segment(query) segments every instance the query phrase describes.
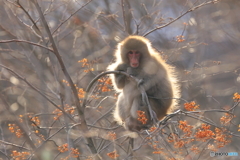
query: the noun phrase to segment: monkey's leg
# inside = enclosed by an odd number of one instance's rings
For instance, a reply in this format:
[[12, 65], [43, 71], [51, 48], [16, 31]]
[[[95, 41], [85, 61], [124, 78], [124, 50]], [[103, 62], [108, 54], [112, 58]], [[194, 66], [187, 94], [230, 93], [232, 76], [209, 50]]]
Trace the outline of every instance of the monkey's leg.
[[165, 104], [162, 99], [154, 99], [150, 98], [149, 101], [152, 108], [154, 112], [154, 118], [157, 118], [157, 120], [161, 120], [162, 118], [166, 116], [167, 112], [168, 107], [169, 109], [168, 105]]
[[137, 111], [139, 110], [143, 110], [145, 108], [141, 105], [144, 105], [142, 103], [141, 96], [136, 96], [133, 101], [130, 112], [131, 117], [137, 119], [138, 117]]
[[129, 117], [130, 108], [127, 103], [126, 101], [126, 97], [125, 99], [123, 93], [120, 93], [118, 97], [117, 104], [116, 102], [116, 107], [114, 111], [114, 115], [113, 115], [115, 119], [119, 124], [123, 125], [125, 120], [128, 118], [126, 117]]
[[[128, 130], [135, 131], [139, 131], [143, 129], [148, 129], [152, 124], [149, 113], [147, 106], [144, 106], [141, 100], [141, 96], [139, 94], [133, 101], [130, 112], [130, 116], [126, 119], [125, 124], [125, 125]], [[142, 116], [140, 115], [138, 114], [142, 114]]]

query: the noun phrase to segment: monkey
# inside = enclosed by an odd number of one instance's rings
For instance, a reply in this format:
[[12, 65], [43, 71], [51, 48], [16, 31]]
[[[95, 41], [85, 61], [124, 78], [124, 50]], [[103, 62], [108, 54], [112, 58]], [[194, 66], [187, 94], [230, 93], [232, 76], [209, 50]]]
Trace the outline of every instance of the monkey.
[[[174, 69], [174, 67], [166, 63], [161, 57], [159, 53], [152, 46], [150, 42], [147, 38], [141, 36], [135, 35], [131, 35], [118, 44], [115, 53], [116, 61], [108, 66], [107, 70], [118, 71], [122, 71], [127, 73], [135, 77], [141, 81], [137, 83], [133, 80], [125, 75], [121, 74], [114, 74], [110, 76], [113, 84], [114, 89], [119, 93], [115, 109], [113, 113], [113, 116], [118, 123], [126, 128], [126, 130], [133, 131], [139, 131], [143, 130], [148, 129], [153, 125], [153, 119], [151, 119], [150, 112], [148, 108], [146, 103], [144, 103], [139, 86], [143, 87], [155, 117], [159, 120], [163, 119], [166, 115], [172, 112], [177, 103], [176, 97], [180, 96], [179, 95], [179, 87]], [[147, 121], [143, 122], [139, 120], [138, 111], [142, 111]]]

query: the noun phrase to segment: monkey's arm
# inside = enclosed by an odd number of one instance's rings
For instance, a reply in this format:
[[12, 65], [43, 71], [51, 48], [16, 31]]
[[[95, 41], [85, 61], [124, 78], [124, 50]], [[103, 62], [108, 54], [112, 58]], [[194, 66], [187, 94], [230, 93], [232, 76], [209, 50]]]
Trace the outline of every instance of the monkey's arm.
[[152, 79], [153, 79], [157, 76], [155, 75], [150, 75], [141, 70], [142, 69], [129, 67], [127, 69], [127, 73], [132, 76], [138, 79], [137, 84], [138, 87], [144, 87], [145, 91], [153, 84]]
[[[115, 82], [118, 89], [121, 89], [125, 86], [126, 76], [122, 74], [116, 74], [114, 75], [115, 79]], [[128, 67], [128, 65], [124, 64], [120, 64], [120, 66], [119, 64], [115, 70], [117, 71], [121, 71], [126, 72]]]

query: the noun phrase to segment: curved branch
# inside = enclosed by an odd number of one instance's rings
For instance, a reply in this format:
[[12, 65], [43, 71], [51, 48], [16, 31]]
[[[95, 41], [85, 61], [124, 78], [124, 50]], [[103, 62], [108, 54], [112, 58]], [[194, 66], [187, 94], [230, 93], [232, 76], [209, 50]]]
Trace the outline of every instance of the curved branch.
[[0, 43], [4, 43], [17, 42], [22, 42], [34, 45], [45, 49], [54, 53], [54, 51], [50, 48], [44, 46], [37, 43], [32, 42], [24, 40], [17, 39], [13, 39], [11, 40], [4, 40], [0, 41]]
[[107, 75], [108, 74], [122, 74], [133, 79], [137, 82], [139, 81], [137, 78], [132, 76], [125, 72], [119, 71], [107, 71], [105, 72], [104, 72], [96, 76], [89, 84], [86, 89], [86, 93], [85, 93], [83, 102], [81, 108], [85, 108], [86, 106], [86, 102], [89, 96], [89, 92], [91, 88], [96, 81], [103, 76]]
[[[107, 71], [105, 72], [104, 72], [98, 75], [91, 81], [87, 87], [86, 92], [84, 96], [83, 102], [81, 108], [85, 108], [86, 107], [86, 103], [89, 96], [89, 92], [91, 88], [96, 81], [103, 76], [107, 75], [108, 74], [122, 74], [132, 79], [138, 84], [141, 80], [125, 72], [121, 71]], [[142, 97], [143, 102], [148, 106], [148, 108], [150, 115], [151, 120], [155, 121], [154, 122], [154, 123], [157, 122], [156, 114], [155, 113], [152, 109], [150, 104], [148, 100], [148, 97], [143, 86], [139, 85], [141, 86], [138, 85], [139, 90], [140, 90]]]

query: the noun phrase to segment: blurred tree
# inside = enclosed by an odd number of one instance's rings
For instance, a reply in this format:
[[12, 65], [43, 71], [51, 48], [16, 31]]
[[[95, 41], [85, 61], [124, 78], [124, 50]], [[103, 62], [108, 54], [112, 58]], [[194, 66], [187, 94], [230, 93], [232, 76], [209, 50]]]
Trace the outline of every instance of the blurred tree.
[[[97, 0], [68, 1], [60, 0], [56, 1], [48, 0], [43, 1], [7, 0], [0, 0], [0, 116], [0, 157], [7, 159], [68, 159], [135, 159], [210, 159], [210, 151], [232, 152], [239, 151], [239, 118], [240, 66], [240, 48], [239, 43], [240, 27], [239, 10], [240, 0], [179, 0], [175, 1], [163, 0]], [[114, 107], [116, 96], [107, 77], [102, 77], [92, 86], [89, 97], [86, 101], [86, 108], [81, 107], [87, 86], [94, 77], [105, 70], [108, 65], [114, 60], [113, 54], [116, 44], [131, 33], [145, 36], [152, 41], [153, 45], [161, 54], [166, 61], [174, 65], [179, 72], [178, 76], [181, 84], [182, 94], [179, 107], [181, 111], [171, 115], [171, 119], [147, 132], [135, 133], [126, 133], [123, 128], [114, 124], [111, 112]], [[134, 149], [130, 148], [128, 136], [137, 137], [134, 142]], [[196, 141], [190, 141], [193, 137]]]

